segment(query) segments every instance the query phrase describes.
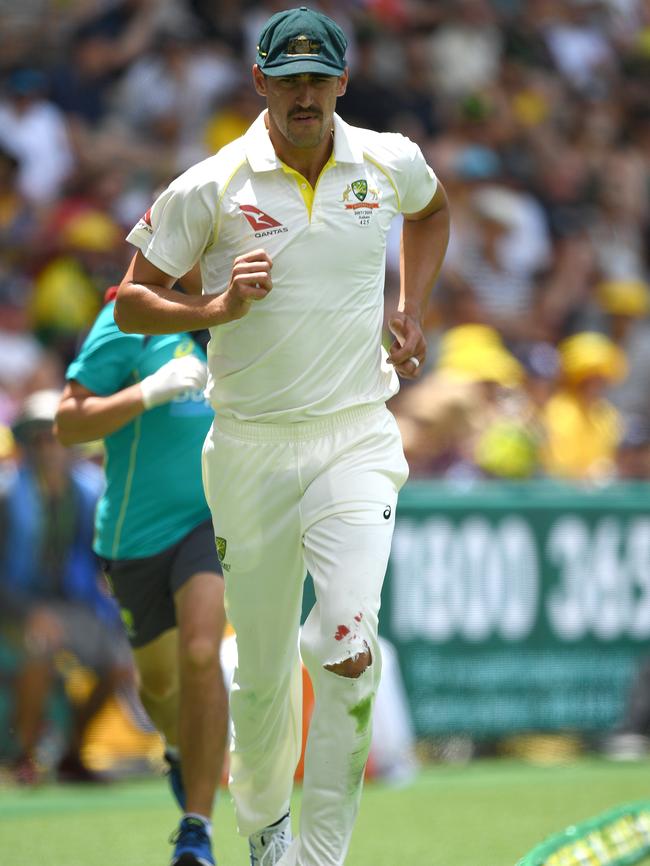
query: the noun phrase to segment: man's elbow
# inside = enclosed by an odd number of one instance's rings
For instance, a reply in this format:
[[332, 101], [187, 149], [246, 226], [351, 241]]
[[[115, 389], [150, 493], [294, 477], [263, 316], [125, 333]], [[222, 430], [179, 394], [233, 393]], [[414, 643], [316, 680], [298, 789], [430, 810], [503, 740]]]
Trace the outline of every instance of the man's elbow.
[[58, 414], [53, 425], [53, 433], [61, 445], [68, 447], [79, 443], [79, 440], [67, 426], [65, 422], [65, 418], [60, 414]]
[[127, 333], [139, 333], [138, 323], [134, 314], [132, 296], [129, 290], [129, 284], [122, 284], [119, 289], [116, 298], [114, 310], [114, 321], [122, 332]]

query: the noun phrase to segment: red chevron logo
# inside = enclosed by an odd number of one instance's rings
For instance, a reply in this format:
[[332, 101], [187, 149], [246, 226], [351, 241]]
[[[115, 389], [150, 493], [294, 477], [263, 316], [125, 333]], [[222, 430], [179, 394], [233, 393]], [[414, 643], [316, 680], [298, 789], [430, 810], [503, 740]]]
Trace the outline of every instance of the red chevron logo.
[[240, 209], [243, 214], [251, 226], [256, 231], [262, 231], [266, 229], [280, 227], [282, 224], [258, 208], [251, 205], [240, 205]]

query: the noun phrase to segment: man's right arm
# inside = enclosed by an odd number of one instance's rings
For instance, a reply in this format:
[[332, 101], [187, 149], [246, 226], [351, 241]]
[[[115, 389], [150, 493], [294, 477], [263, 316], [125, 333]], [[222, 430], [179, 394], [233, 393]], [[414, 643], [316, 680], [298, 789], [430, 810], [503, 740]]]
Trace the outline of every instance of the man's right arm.
[[184, 332], [209, 328], [241, 318], [247, 313], [253, 301], [262, 300], [272, 288], [271, 273], [272, 261], [264, 250], [255, 250], [235, 258], [227, 290], [220, 294], [214, 295], [185, 294], [174, 288], [176, 279], [155, 266], [138, 250], [118, 290], [115, 309], [115, 321], [120, 329], [127, 333], [160, 334]]
[[102, 439], [120, 429], [143, 412], [168, 402], [177, 396], [188, 391], [202, 390], [206, 385], [207, 371], [205, 363], [192, 354], [170, 360], [141, 381], [104, 397], [97, 394], [73, 379], [68, 382], [62, 395], [55, 421], [55, 433], [60, 442], [66, 446]]
[[119, 429], [145, 411], [139, 382], [108, 396], [99, 396], [76, 381], [72, 380], [66, 384], [55, 420], [55, 434], [61, 443], [66, 446], [102, 439]]

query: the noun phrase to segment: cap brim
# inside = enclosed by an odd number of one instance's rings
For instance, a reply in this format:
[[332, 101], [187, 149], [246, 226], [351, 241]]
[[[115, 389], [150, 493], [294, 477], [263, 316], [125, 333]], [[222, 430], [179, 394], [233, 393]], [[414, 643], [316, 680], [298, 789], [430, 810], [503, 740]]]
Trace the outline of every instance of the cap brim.
[[346, 69], [334, 66], [317, 60], [300, 59], [284, 62], [271, 67], [258, 65], [265, 76], [276, 77], [311, 73], [335, 77], [340, 77]]

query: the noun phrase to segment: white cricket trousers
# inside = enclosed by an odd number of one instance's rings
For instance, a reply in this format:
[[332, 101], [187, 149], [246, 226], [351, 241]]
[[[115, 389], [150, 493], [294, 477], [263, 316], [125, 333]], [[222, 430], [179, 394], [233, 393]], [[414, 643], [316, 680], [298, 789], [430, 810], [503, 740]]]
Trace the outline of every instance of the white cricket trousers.
[[[238, 661], [231, 692], [232, 742], [230, 787], [235, 803], [239, 832], [246, 836], [277, 821], [288, 809], [302, 738], [302, 709], [300, 652], [312, 679], [315, 700], [307, 746], [299, 836], [281, 862], [283, 866], [341, 866], [344, 862], [358, 808], [371, 736], [371, 713], [382, 667], [377, 635], [381, 589], [389, 555], [398, 492], [408, 473], [397, 425], [384, 405], [353, 408], [314, 421], [285, 425], [233, 421], [217, 417], [203, 447], [203, 478], [224, 568], [227, 615], [237, 635]], [[345, 677], [324, 668], [370, 650], [371, 663], [358, 678]], [[316, 600], [299, 637], [303, 585], [307, 570], [313, 577]]]

